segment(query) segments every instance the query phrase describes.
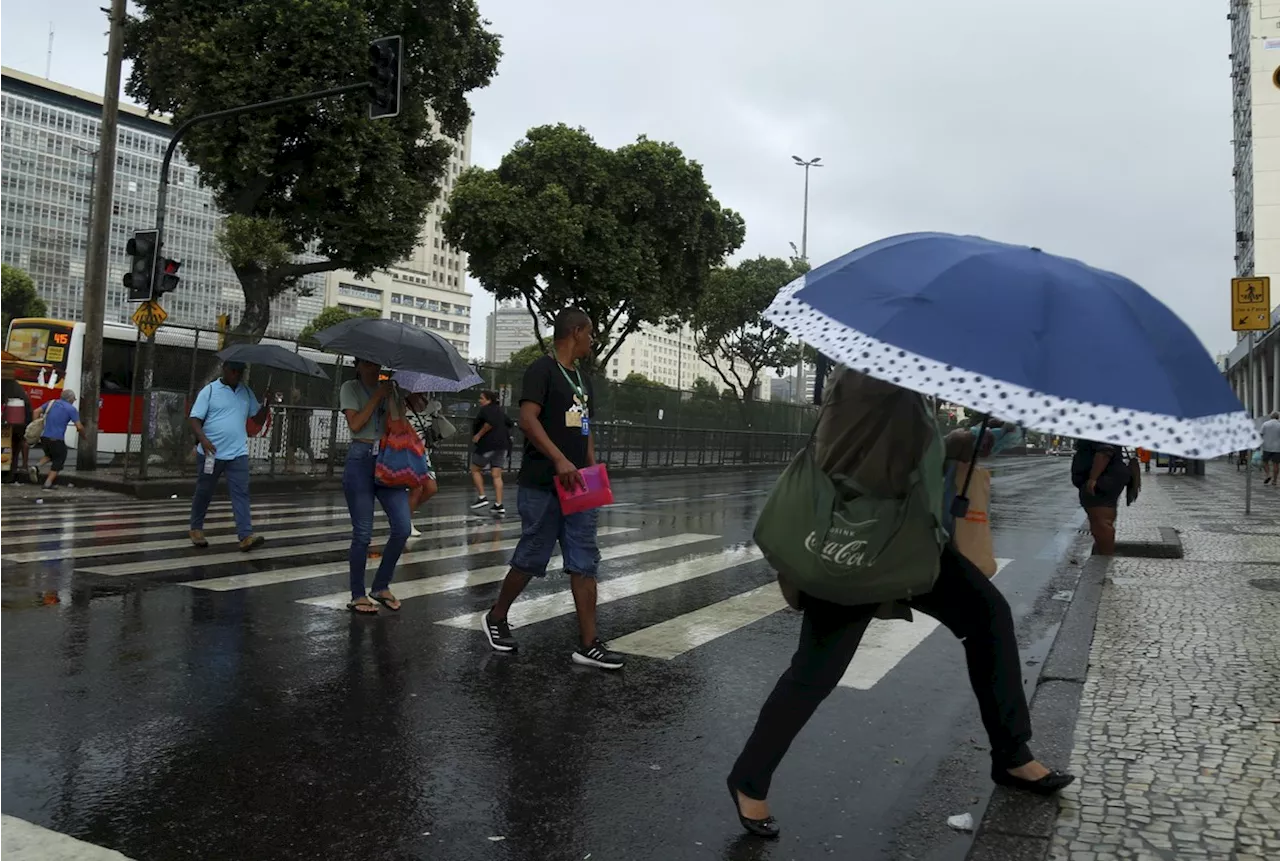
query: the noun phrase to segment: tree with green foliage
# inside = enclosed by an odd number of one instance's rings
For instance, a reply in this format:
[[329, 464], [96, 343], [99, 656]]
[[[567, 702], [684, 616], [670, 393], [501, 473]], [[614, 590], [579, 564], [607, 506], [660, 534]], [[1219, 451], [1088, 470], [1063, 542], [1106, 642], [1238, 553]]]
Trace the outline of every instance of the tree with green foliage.
[[403, 84], [398, 117], [369, 120], [367, 96], [359, 93], [196, 125], [186, 135], [181, 147], [226, 216], [218, 235], [220, 247], [240, 280], [246, 309], [233, 332], [246, 340], [260, 340], [270, 322], [270, 300], [294, 288], [306, 275], [344, 269], [362, 277], [407, 257], [418, 242], [428, 208], [437, 202], [454, 145], [447, 138], [461, 139], [472, 119], [466, 93], [489, 84], [500, 56], [499, 39], [478, 15], [475, 0], [421, 0], [415, 3], [389, 3], [376, 0], [135, 0], [125, 31], [125, 55], [133, 64], [125, 91], [154, 112], [171, 114], [175, 126], [199, 114], [359, 82], [367, 77], [369, 41], [388, 34], [403, 34]]
[[742, 244], [745, 232], [742, 217], [715, 201], [699, 164], [686, 158], [675, 145], [641, 138], [614, 151], [599, 145], [585, 131], [562, 125], [535, 127], [492, 170], [473, 168], [460, 176], [444, 220], [446, 241], [468, 253], [471, 273], [501, 300], [522, 299], [533, 315], [547, 325], [562, 308], [579, 306], [594, 319], [598, 335], [593, 364], [603, 368], [630, 334], [648, 323], [672, 323], [692, 315], [715, 267]]
[[380, 312], [376, 309], [364, 309], [359, 314], [354, 314], [342, 308], [335, 306], [326, 306], [301, 331], [297, 340], [304, 345], [318, 347], [318, 343], [315, 339], [315, 334], [349, 319], [362, 318], [380, 318]]
[[782, 287], [801, 275], [807, 269], [802, 260], [761, 257], [716, 270], [691, 321], [696, 352], [720, 377], [733, 397], [742, 405], [744, 421], [750, 426], [750, 405], [755, 398], [762, 375], [769, 369], [785, 368], [797, 364], [801, 355], [800, 347], [781, 329], [766, 320], [763, 313]]
[[531, 364], [548, 353], [542, 345], [536, 343], [528, 345], [513, 353], [504, 364], [504, 367], [511, 371], [515, 377], [521, 377]]
[[719, 402], [721, 398], [721, 393], [718, 387], [711, 381], [703, 377], [698, 377], [693, 381], [690, 392], [690, 400], [697, 402]]
[[44, 317], [48, 313], [46, 304], [39, 296], [32, 278], [25, 270], [4, 263], [0, 268], [0, 306], [2, 306], [3, 332], [7, 334], [10, 321], [15, 318], [32, 317]]

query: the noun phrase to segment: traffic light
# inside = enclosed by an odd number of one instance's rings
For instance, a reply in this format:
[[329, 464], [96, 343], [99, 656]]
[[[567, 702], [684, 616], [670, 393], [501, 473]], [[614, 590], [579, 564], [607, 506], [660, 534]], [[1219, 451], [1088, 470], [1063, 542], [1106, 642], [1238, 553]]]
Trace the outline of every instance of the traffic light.
[[180, 280], [177, 274], [182, 262], [162, 257], [160, 281], [155, 293], [154, 299], [165, 293], [175, 290], [179, 285]]
[[140, 230], [126, 243], [126, 251], [131, 258], [130, 271], [123, 276], [123, 282], [128, 291], [128, 302], [146, 302], [152, 298], [152, 278], [155, 267], [155, 261], [157, 250], [157, 230]]
[[370, 93], [369, 118], [396, 117], [400, 109], [402, 69], [402, 36], [389, 36], [374, 40], [369, 47], [369, 73]]

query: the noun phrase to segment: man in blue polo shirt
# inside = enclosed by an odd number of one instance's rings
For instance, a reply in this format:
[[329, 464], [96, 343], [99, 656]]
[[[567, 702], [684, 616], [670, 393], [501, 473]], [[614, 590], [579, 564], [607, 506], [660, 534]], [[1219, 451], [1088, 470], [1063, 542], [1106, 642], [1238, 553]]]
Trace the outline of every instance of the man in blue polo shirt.
[[266, 418], [269, 393], [264, 393], [263, 403], [258, 402], [250, 389], [241, 382], [245, 365], [239, 362], [225, 362], [222, 367], [222, 376], [206, 385], [199, 393], [190, 413], [190, 423], [199, 444], [197, 452], [198, 478], [193, 497], [189, 537], [196, 547], [207, 547], [208, 543], [203, 534], [204, 518], [219, 476], [226, 474], [240, 549], [245, 552], [262, 544], [264, 539], [254, 534], [251, 523], [249, 488], [249, 465], [246, 422], [251, 415], [259, 424]]

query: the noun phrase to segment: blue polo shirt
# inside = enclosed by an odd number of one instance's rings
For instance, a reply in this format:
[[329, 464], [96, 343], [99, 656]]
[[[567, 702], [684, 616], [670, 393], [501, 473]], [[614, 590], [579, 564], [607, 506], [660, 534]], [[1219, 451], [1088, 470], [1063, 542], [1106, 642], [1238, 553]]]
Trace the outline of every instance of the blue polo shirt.
[[42, 437], [58, 440], [64, 440], [68, 424], [79, 421], [78, 412], [76, 408], [66, 401], [60, 399], [50, 404], [45, 414], [45, 423]]
[[232, 460], [248, 454], [246, 421], [261, 409], [261, 405], [247, 385], [242, 383], [234, 389], [217, 379], [205, 386], [198, 395], [190, 413], [191, 418], [200, 419], [203, 423], [204, 433], [216, 448], [215, 460]]

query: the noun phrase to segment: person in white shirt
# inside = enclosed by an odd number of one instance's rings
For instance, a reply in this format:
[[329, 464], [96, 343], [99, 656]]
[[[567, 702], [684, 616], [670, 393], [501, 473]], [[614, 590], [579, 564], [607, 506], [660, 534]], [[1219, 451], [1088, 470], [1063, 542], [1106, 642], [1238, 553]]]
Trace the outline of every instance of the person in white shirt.
[[1264, 422], [1260, 430], [1262, 438], [1262, 461], [1263, 471], [1266, 476], [1264, 484], [1280, 485], [1280, 411], [1273, 411], [1268, 421]]

